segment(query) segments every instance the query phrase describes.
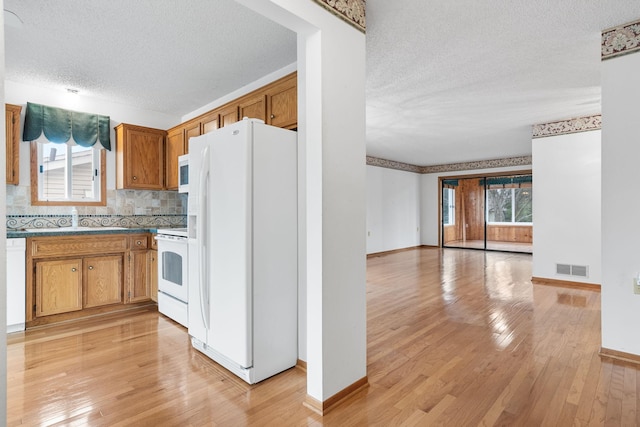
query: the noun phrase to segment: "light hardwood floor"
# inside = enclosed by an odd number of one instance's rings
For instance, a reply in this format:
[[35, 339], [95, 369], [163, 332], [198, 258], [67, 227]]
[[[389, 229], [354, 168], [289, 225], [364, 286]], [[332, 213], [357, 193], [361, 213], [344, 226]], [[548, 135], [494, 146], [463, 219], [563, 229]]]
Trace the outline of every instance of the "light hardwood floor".
[[368, 349], [369, 387], [349, 398], [322, 418], [302, 405], [306, 393], [304, 372], [298, 367], [250, 387], [190, 348], [185, 329], [151, 310], [140, 309], [125, 316], [107, 316], [10, 335], [8, 339], [8, 425], [171, 426], [231, 426], [254, 425], [293, 426], [437, 425], [452, 426], [500, 425], [510, 426], [571, 425], [640, 425], [640, 372], [636, 366], [600, 358], [600, 293], [593, 291], [531, 285], [531, 255], [431, 248], [422, 248], [367, 259]]

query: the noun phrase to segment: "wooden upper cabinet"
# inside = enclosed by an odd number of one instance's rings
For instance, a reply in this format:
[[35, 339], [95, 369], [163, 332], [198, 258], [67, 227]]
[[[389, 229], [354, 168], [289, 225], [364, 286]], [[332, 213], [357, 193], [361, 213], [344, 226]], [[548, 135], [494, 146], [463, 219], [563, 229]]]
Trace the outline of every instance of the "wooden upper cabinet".
[[19, 184], [19, 153], [20, 131], [20, 120], [21, 106], [9, 104], [5, 104], [6, 131], [6, 183], [17, 185]]
[[188, 142], [190, 137], [204, 134], [238, 121], [245, 117], [259, 119], [273, 126], [289, 129], [297, 129], [297, 73], [295, 72], [235, 100], [230, 102], [169, 130], [167, 142], [167, 164], [166, 171], [167, 189], [177, 189], [177, 160], [180, 144], [184, 145], [184, 153], [188, 153]]
[[200, 120], [201, 130], [202, 134], [205, 134], [217, 129], [220, 127], [220, 115], [216, 112], [212, 112], [202, 117], [201, 122]]
[[239, 118], [242, 119], [246, 117], [259, 119], [265, 121], [266, 117], [266, 105], [265, 98], [264, 94], [259, 94], [258, 96], [254, 96], [243, 98], [240, 101], [238, 105], [239, 113]]
[[178, 156], [185, 154], [184, 148], [185, 144], [184, 137], [184, 132], [183, 128], [174, 128], [167, 133], [166, 148], [165, 154], [166, 156], [166, 166], [165, 170], [166, 176], [166, 189], [178, 189]]
[[178, 189], [178, 157], [188, 153], [188, 144], [189, 138], [200, 135], [200, 130], [201, 126], [199, 121], [188, 122], [168, 130], [165, 151], [165, 189], [172, 190]]
[[236, 122], [239, 120], [238, 115], [238, 106], [235, 104], [228, 107], [219, 110], [220, 118], [220, 128], [225, 126]]
[[115, 128], [116, 132], [116, 189], [141, 189], [160, 190], [164, 188], [164, 169], [165, 139], [166, 131], [127, 124], [120, 124]]
[[201, 136], [201, 124], [198, 120], [197, 122], [187, 124], [184, 129], [185, 136], [184, 149], [185, 154], [189, 152], [189, 139], [192, 137]]
[[292, 129], [297, 127], [297, 78], [295, 73], [267, 88], [267, 118], [266, 123], [277, 127]]

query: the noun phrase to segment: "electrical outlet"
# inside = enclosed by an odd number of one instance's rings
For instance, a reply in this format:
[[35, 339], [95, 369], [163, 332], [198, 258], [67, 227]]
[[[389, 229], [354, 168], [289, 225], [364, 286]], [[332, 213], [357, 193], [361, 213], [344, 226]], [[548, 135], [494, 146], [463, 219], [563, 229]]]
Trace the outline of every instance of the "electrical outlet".
[[633, 280], [633, 286], [634, 294], [640, 294], [640, 280], [638, 277], [634, 277]]

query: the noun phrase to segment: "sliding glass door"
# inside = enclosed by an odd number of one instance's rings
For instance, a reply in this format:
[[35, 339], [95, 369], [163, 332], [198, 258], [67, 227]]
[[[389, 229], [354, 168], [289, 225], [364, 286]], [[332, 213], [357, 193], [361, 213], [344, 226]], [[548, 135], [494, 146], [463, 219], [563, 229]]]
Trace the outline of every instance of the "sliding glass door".
[[531, 253], [533, 232], [532, 204], [533, 190], [531, 174], [518, 175], [447, 179], [441, 179], [441, 239], [443, 247], [449, 247]]

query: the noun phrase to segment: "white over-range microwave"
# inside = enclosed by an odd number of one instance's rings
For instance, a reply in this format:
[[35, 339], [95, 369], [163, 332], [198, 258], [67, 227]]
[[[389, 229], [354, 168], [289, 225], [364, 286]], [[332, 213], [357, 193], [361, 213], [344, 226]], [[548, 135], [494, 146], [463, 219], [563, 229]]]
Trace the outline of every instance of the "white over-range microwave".
[[189, 155], [185, 154], [178, 157], [178, 192], [183, 193], [188, 193], [188, 188], [189, 174], [188, 170], [189, 166]]

